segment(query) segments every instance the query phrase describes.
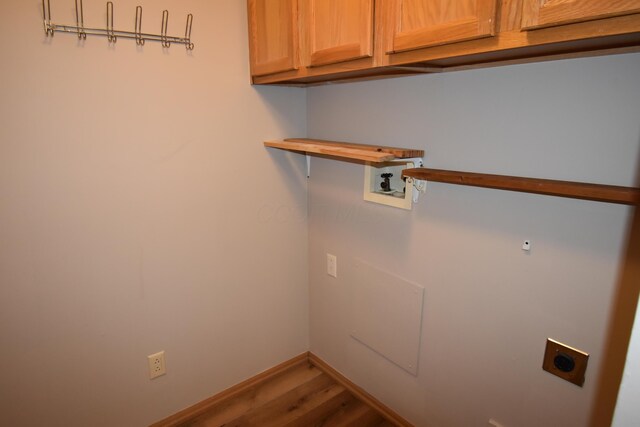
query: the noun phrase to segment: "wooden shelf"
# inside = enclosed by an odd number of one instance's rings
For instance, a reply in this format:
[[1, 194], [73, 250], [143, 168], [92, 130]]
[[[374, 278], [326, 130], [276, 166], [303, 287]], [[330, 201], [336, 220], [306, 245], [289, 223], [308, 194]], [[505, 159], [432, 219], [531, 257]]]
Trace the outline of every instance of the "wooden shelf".
[[342, 142], [297, 138], [292, 138], [276, 141], [267, 141], [263, 143], [267, 147], [283, 149], [310, 154], [318, 154], [342, 158], [352, 159], [376, 163], [391, 161], [397, 159], [424, 157], [424, 151], [404, 148], [390, 147]]
[[445, 170], [422, 168], [404, 169], [403, 175], [411, 178], [428, 181], [489, 188], [540, 194], [562, 197], [573, 198], [620, 204], [635, 205], [640, 204], [640, 188], [604, 185], [565, 181], [517, 177]]

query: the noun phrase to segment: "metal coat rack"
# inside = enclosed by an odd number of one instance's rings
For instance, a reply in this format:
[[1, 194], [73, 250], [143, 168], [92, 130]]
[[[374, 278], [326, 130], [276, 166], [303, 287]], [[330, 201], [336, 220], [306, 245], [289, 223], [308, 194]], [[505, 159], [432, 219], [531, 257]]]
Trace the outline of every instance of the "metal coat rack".
[[163, 47], [168, 48], [172, 43], [183, 44], [187, 50], [194, 50], [194, 45], [191, 41], [191, 33], [193, 18], [192, 14], [187, 14], [185, 33], [184, 37], [170, 36], [167, 34], [169, 13], [166, 9], [162, 13], [161, 34], [151, 34], [142, 32], [142, 6], [136, 6], [135, 25], [135, 29], [133, 32], [114, 29], [114, 11], [113, 2], [109, 1], [106, 4], [106, 28], [92, 28], [84, 26], [83, 7], [83, 0], [75, 0], [76, 21], [76, 25], [66, 25], [53, 23], [51, 19], [51, 13], [50, 0], [42, 0], [44, 27], [46, 35], [53, 37], [54, 32], [75, 33], [79, 39], [84, 40], [89, 35], [102, 36], [107, 37], [109, 43], [116, 43], [118, 38], [134, 39], [137, 45], [142, 46], [147, 41], [156, 41], [161, 43]]

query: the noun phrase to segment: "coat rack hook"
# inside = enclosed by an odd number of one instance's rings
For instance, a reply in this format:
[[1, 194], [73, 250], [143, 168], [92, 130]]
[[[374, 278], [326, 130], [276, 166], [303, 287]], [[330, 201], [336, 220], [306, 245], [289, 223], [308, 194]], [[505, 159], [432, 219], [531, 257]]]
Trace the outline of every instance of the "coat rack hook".
[[166, 48], [170, 47], [170, 41], [169, 41], [167, 36], [168, 24], [168, 20], [169, 14], [168, 10], [164, 10], [163, 13], [162, 17], [161, 36], [161, 42], [162, 46]]
[[82, 0], [75, 0], [76, 14], [76, 21], [77, 33], [78, 39], [86, 39], [86, 33], [84, 29], [83, 6]]
[[168, 10], [163, 10], [161, 32], [152, 34], [142, 32], [142, 21], [143, 13], [142, 6], [136, 6], [135, 23], [135, 31], [115, 30], [114, 25], [114, 2], [106, 0], [106, 27], [100, 28], [86, 27], [84, 23], [84, 9], [83, 0], [75, 0], [75, 25], [69, 24], [57, 24], [52, 22], [50, 0], [42, 0], [42, 12], [43, 26], [46, 36], [52, 36], [57, 32], [76, 34], [79, 40], [85, 40], [88, 35], [107, 37], [109, 43], [116, 43], [118, 38], [135, 39], [137, 46], [143, 46], [147, 40], [160, 42], [164, 48], [169, 48], [172, 43], [185, 44], [187, 51], [194, 50], [194, 45], [191, 41], [191, 37], [193, 18], [193, 14], [188, 14], [185, 29], [185, 37], [173, 36], [168, 35], [168, 24], [169, 14]]
[[107, 37], [108, 41], [112, 43], [116, 43], [117, 39], [114, 29], [114, 23], [113, 2], [109, 1], [107, 4]]
[[194, 49], [194, 45], [191, 41], [191, 32], [193, 19], [193, 15], [188, 13], [187, 17], [185, 33], [185, 46], [187, 50], [192, 50]]
[[145, 44], [145, 40], [142, 36], [142, 7], [137, 5], [136, 10], [135, 33], [135, 37], [136, 43], [137, 45], [142, 46]]
[[54, 36], [54, 31], [52, 27], [51, 18], [51, 13], [50, 0], [46, 0], [42, 0], [43, 18], [43, 23], [46, 36]]

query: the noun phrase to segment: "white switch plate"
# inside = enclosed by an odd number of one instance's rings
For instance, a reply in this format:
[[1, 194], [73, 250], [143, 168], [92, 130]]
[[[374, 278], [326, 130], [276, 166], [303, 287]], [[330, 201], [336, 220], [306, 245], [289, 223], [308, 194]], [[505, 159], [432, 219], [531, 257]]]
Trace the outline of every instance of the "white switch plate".
[[329, 254], [327, 252], [327, 274], [333, 277], [337, 278], [337, 258], [335, 255]]
[[166, 369], [164, 357], [164, 351], [162, 351], [148, 356], [149, 374], [151, 380], [155, 378], [166, 374]]

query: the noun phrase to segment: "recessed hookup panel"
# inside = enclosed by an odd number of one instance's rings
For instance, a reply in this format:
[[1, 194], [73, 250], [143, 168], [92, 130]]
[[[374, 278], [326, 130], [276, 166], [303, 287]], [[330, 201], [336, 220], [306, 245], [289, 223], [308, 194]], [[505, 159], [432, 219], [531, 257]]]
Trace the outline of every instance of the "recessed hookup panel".
[[409, 168], [413, 168], [415, 164], [413, 161], [398, 159], [399, 160], [379, 163], [367, 163], [365, 166], [364, 189], [364, 200], [407, 210], [411, 210], [412, 206], [413, 192], [413, 185], [407, 183], [402, 176], [402, 170]]
[[549, 338], [547, 340], [543, 363], [543, 369], [548, 372], [581, 387], [583, 386], [589, 357], [589, 354], [561, 343]]

